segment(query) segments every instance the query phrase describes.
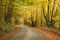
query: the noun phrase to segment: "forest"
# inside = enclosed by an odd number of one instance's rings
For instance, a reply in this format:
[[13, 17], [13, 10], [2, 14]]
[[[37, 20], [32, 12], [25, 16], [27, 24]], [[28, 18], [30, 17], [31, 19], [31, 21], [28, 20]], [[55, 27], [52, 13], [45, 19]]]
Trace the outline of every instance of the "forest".
[[22, 25], [20, 24], [26, 25], [30, 27], [37, 28], [45, 28], [49, 29], [53, 31], [53, 29], [57, 30], [59, 34], [60, 32], [60, 0], [0, 0], [0, 37], [3, 35], [8, 33], [15, 29], [16, 24], [17, 25]]

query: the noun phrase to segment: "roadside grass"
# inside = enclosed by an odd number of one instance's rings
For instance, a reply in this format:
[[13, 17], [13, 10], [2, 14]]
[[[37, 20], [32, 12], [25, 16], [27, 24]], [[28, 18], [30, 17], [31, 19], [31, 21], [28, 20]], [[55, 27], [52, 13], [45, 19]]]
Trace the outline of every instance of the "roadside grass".
[[1, 26], [0, 27], [0, 37], [1, 37], [6, 34], [14, 30], [16, 28], [12, 25], [6, 25], [8, 26], [3, 25]]

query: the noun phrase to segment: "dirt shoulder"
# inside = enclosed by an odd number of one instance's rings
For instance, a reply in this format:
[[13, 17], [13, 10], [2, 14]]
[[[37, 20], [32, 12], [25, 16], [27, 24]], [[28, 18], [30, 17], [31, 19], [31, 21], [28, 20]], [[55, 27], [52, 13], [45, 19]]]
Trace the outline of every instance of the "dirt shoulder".
[[44, 37], [45, 36], [47, 40], [60, 40], [60, 35], [58, 33], [48, 30], [40, 28], [33, 28], [33, 29], [38, 31], [42, 33], [43, 35], [44, 33]]

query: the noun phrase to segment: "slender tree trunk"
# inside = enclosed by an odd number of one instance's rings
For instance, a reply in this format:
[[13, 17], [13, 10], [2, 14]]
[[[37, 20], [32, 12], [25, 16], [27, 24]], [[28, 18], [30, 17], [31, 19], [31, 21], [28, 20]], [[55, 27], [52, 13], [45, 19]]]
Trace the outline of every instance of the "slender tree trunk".
[[11, 19], [12, 21], [11, 17], [12, 18], [13, 6], [13, 1], [11, 0], [9, 0], [9, 2], [7, 6], [8, 6], [8, 9], [6, 13], [5, 11], [5, 22], [8, 24], [12, 24], [12, 23]]

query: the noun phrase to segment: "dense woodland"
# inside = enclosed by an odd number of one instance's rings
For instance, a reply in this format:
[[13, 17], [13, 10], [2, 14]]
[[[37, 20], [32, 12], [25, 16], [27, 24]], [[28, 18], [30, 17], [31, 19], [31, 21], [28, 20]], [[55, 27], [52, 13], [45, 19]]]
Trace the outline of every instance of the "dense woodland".
[[[55, 28], [59, 30], [60, 28], [60, 0], [0, 0], [0, 31], [4, 31], [6, 33], [14, 29], [14, 25], [18, 25], [23, 24], [28, 25], [32, 27], [44, 27]], [[0, 32], [0, 34], [1, 34], [1, 33]]]

